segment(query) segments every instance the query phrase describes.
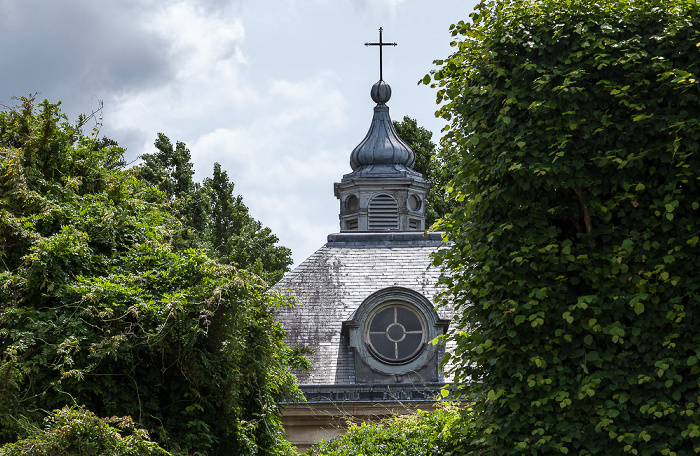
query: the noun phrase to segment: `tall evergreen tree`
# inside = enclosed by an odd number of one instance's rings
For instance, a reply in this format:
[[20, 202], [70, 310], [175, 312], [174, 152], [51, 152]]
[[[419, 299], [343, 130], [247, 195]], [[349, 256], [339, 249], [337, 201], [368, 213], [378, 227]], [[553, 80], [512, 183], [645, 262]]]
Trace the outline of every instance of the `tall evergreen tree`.
[[155, 142], [156, 153], [141, 155], [143, 163], [140, 167], [140, 176], [146, 181], [156, 186], [163, 191], [181, 220], [183, 220], [183, 229], [178, 233], [176, 242], [183, 247], [191, 247], [202, 246], [201, 234], [205, 231], [207, 222], [206, 195], [202, 192], [200, 184], [193, 182], [194, 171], [190, 152], [184, 143], [177, 141], [175, 148], [168, 137], [160, 132]]
[[204, 180], [204, 188], [208, 195], [210, 204], [209, 211], [209, 239], [214, 249], [221, 258], [227, 258], [231, 255], [229, 239], [240, 234], [250, 219], [247, 208], [242, 202], [242, 196], [233, 196], [234, 183], [229, 181], [226, 171], [222, 171], [219, 163], [215, 163], [212, 177]]
[[279, 238], [251, 216], [240, 195], [234, 195], [234, 183], [230, 181], [226, 172], [219, 163], [215, 163], [212, 176], [205, 179], [202, 184], [193, 182], [193, 167], [189, 150], [179, 141], [174, 149], [172, 143], [164, 134], [160, 133], [155, 143], [157, 152], [143, 155], [144, 163], [140, 170], [140, 176], [165, 192], [183, 224], [176, 238], [176, 244], [186, 248], [196, 246], [209, 248], [218, 261], [255, 272], [271, 284], [279, 280], [292, 263], [291, 252], [288, 248], [277, 245]]
[[190, 152], [186, 147], [184, 143], [177, 141], [175, 148], [168, 137], [159, 132], [155, 145], [157, 152], [150, 154], [144, 154], [140, 157], [144, 163], [141, 170], [141, 176], [147, 181], [156, 185], [166, 194], [167, 198], [172, 199], [181, 197], [194, 189], [193, 177], [194, 173]]
[[243, 203], [241, 196], [233, 196], [234, 183], [230, 182], [226, 171], [222, 171], [219, 163], [215, 163], [212, 177], [204, 180], [203, 191], [207, 193], [209, 204], [208, 225], [206, 238], [212, 247], [219, 261], [253, 271], [267, 280], [271, 285], [279, 280], [292, 263], [291, 252], [288, 248], [276, 245], [279, 239], [271, 231], [249, 215], [249, 210]]

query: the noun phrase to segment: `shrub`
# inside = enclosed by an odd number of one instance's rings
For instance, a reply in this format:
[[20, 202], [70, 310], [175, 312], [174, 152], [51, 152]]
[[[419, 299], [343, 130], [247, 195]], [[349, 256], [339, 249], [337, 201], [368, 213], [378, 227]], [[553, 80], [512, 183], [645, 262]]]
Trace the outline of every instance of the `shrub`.
[[411, 414], [392, 417], [376, 423], [370, 422], [364, 422], [358, 425], [351, 423], [346, 434], [330, 441], [325, 441], [312, 447], [306, 454], [310, 456], [348, 456], [395, 455], [418, 456], [440, 456], [452, 454], [458, 447], [455, 432], [458, 428], [459, 413], [456, 408], [449, 406], [441, 406], [435, 412], [426, 412], [419, 410]]
[[7, 456], [146, 456], [169, 455], [166, 451], [150, 440], [145, 430], [136, 428], [130, 417], [101, 419], [89, 411], [67, 407], [56, 411], [45, 419], [45, 430], [25, 439], [0, 447], [0, 455]]
[[470, 22], [453, 25], [455, 51], [432, 76], [443, 106], [438, 113], [451, 122], [441, 148], [454, 199], [464, 202], [441, 224], [452, 244], [435, 257], [446, 269], [447, 297], [459, 311], [451, 336], [457, 346], [452, 359], [456, 381], [470, 381], [476, 398], [475, 409], [483, 430], [478, 436], [482, 454], [605, 454], [676, 455], [700, 453], [700, 363], [700, 276], [693, 266], [700, 256], [700, 119], [700, 3], [693, 1], [605, 0], [506, 0], [480, 3]]

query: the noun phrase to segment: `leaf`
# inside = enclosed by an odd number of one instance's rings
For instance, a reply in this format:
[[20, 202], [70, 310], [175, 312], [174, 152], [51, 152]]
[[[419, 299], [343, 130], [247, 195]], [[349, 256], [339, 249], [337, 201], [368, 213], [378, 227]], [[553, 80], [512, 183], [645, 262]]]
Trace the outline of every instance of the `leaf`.
[[621, 247], [625, 250], [630, 251], [632, 250], [633, 242], [631, 239], [627, 239], [623, 240]]

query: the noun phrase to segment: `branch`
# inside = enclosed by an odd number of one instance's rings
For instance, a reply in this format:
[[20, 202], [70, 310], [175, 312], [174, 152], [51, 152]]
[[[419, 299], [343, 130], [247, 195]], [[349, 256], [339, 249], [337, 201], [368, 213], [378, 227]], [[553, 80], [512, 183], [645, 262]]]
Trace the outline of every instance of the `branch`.
[[[584, 202], [583, 196], [583, 192], [581, 187], [577, 187], [573, 189], [577, 195], [579, 199], [582, 208], [584, 221], [586, 228], [586, 232], [591, 235], [592, 229], [592, 222], [587, 206]], [[596, 247], [595, 241], [591, 240], [589, 243], [592, 249]]]
[[[103, 101], [98, 99], [98, 108], [96, 109], [90, 114], [79, 120], [78, 127], [82, 127], [89, 121], [92, 119], [95, 119], [96, 126], [94, 127], [98, 130], [101, 125], [102, 121]], [[99, 119], [95, 118], [98, 113], [100, 114]]]

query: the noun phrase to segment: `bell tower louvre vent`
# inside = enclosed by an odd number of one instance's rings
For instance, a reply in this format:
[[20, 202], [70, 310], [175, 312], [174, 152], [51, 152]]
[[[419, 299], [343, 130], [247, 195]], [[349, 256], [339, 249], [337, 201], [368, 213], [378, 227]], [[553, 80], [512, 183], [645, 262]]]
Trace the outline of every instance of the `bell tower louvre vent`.
[[368, 228], [370, 231], [389, 230], [398, 230], [399, 221], [398, 212], [398, 203], [393, 197], [387, 194], [379, 194], [370, 201], [368, 211]]

